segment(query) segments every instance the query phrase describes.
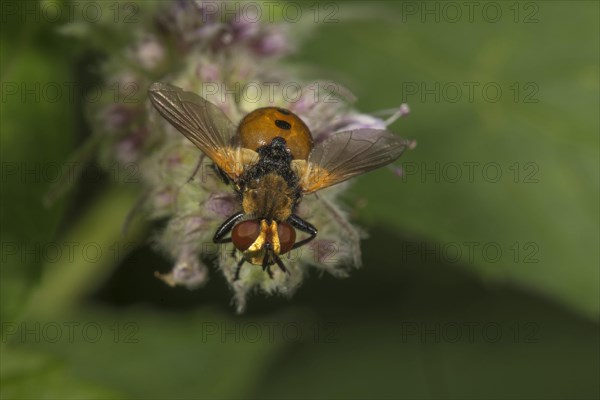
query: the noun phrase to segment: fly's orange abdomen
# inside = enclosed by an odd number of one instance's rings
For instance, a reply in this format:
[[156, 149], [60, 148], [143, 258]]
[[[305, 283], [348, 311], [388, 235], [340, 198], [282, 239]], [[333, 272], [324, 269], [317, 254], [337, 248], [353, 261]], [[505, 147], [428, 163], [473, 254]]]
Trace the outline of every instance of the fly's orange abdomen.
[[309, 129], [306, 125], [297, 115], [283, 108], [271, 107], [266, 107], [255, 110], [244, 117], [240, 123], [238, 130], [238, 135], [241, 141], [241, 146], [252, 150], [256, 150], [260, 147], [271, 143], [272, 139], [278, 136], [282, 137], [286, 140], [287, 146], [292, 155], [293, 159], [307, 159], [313, 147], [313, 139]]

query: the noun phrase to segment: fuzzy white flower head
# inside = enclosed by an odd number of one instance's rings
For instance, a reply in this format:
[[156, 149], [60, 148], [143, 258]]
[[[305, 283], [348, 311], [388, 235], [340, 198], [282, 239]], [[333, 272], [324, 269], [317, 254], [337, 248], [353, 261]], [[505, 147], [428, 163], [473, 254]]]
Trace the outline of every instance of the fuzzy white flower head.
[[[208, 264], [216, 264], [232, 288], [237, 311], [243, 313], [249, 294], [255, 291], [290, 296], [300, 285], [311, 268], [341, 277], [361, 265], [360, 242], [363, 232], [351, 224], [347, 213], [338, 201], [338, 195], [348, 187], [347, 183], [339, 184], [303, 198], [293, 213], [319, 228], [317, 237], [306, 245], [292, 250], [281, 257], [289, 273], [271, 266], [272, 274], [266, 273], [261, 266], [244, 263], [236, 279], [241, 254], [230, 244], [213, 244], [213, 235], [223, 221], [241, 208], [239, 196], [225, 183], [210, 159], [157, 113], [143, 95], [137, 103], [116, 105], [106, 101], [96, 105], [96, 120], [104, 120], [97, 129], [102, 137], [101, 160], [126, 162], [136, 161], [142, 164], [144, 190], [142, 207], [149, 218], [166, 220], [166, 225], [155, 237], [156, 248], [175, 262], [171, 272], [157, 275], [171, 286], [181, 285], [191, 289], [201, 286], [208, 280]], [[273, 61], [293, 48], [283, 26], [263, 24], [250, 15], [240, 16], [223, 15], [209, 3], [176, 1], [159, 10], [147, 32], [136, 32], [137, 42], [122, 51], [143, 68], [132, 71], [129, 65], [121, 65], [122, 55], [117, 55], [107, 63], [106, 73], [118, 81], [124, 79], [146, 88], [154, 81], [167, 82], [203, 97], [218, 107], [236, 125], [250, 111], [263, 106], [275, 106], [291, 110], [309, 126], [317, 145], [341, 130], [368, 129], [384, 129], [394, 118], [386, 120], [357, 112], [350, 107], [354, 98], [348, 90], [331, 82], [301, 82]]]

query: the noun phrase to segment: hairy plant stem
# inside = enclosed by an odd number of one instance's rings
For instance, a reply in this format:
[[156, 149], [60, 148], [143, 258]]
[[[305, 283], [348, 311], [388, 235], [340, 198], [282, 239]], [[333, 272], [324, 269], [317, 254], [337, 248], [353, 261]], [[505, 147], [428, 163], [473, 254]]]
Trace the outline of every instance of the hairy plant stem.
[[132, 249], [142, 244], [143, 239], [144, 225], [138, 221], [132, 221], [126, 232], [122, 232], [122, 226], [136, 200], [136, 187], [112, 186], [96, 199], [88, 211], [80, 220], [75, 222], [70, 231], [65, 234], [59, 245], [63, 249], [61, 257], [55, 262], [48, 262], [44, 265], [42, 278], [39, 287], [33, 292], [23, 314], [23, 320], [32, 319], [47, 319], [60, 314], [77, 304], [85, 295], [101, 285], [108, 276]]

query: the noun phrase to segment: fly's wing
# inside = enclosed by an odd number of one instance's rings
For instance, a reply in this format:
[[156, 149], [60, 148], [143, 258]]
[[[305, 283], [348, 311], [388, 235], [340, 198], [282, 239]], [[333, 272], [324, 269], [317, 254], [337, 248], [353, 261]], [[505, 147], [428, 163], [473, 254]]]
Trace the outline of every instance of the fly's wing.
[[399, 158], [406, 149], [414, 146], [415, 142], [403, 139], [386, 130], [366, 129], [338, 132], [315, 147], [311, 153], [306, 164], [300, 166], [300, 184], [304, 193], [311, 193], [344, 181], [360, 174], [376, 169], [392, 162]]
[[175, 86], [163, 83], [153, 83], [148, 91], [151, 102], [159, 113], [195, 145], [231, 178], [235, 181], [241, 172], [243, 166], [239, 163], [241, 150], [233, 145], [236, 127], [222, 111], [212, 103], [193, 93], [185, 91]]

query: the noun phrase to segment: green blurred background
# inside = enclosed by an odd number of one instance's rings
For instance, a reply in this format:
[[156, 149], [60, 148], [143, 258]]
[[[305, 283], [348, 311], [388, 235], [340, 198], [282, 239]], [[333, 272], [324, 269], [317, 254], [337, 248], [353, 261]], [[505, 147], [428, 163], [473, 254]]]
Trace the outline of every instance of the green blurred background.
[[[22, 101], [11, 85], [85, 81], [103, 57], [85, 51], [85, 43], [65, 39], [48, 19], [9, 17], [2, 2], [1, 71], [2, 242], [1, 309], [2, 315], [1, 398], [358, 398], [589, 399], [600, 397], [599, 374], [599, 5], [593, 1], [474, 2], [471, 16], [464, 3], [399, 2], [328, 2], [305, 4], [304, 12], [322, 11], [320, 22], [333, 11], [331, 23], [316, 23], [296, 54], [284, 62], [305, 68], [305, 78], [335, 79], [356, 93], [360, 111], [373, 112], [408, 102], [413, 113], [391, 126], [398, 134], [418, 140], [418, 147], [404, 156], [402, 179], [384, 169], [358, 179], [345, 200], [356, 209], [355, 219], [370, 235], [363, 245], [364, 268], [344, 280], [312, 274], [291, 300], [253, 296], [245, 316], [234, 315], [226, 282], [213, 269], [208, 285], [200, 290], [172, 289], [152, 276], [155, 270], [168, 271], [170, 263], [146, 246], [129, 246], [144, 239], [146, 227], [136, 224], [122, 237], [120, 227], [136, 197], [135, 187], [111, 185], [106, 177], [87, 179], [48, 209], [41, 200], [50, 187], [39, 171], [24, 176], [20, 172], [29, 165], [63, 164], [89, 133], [82, 103], [64, 97], [56, 101]], [[104, 255], [85, 259], [78, 250], [68, 262], [56, 262], [52, 247], [75, 241], [100, 243]]]

